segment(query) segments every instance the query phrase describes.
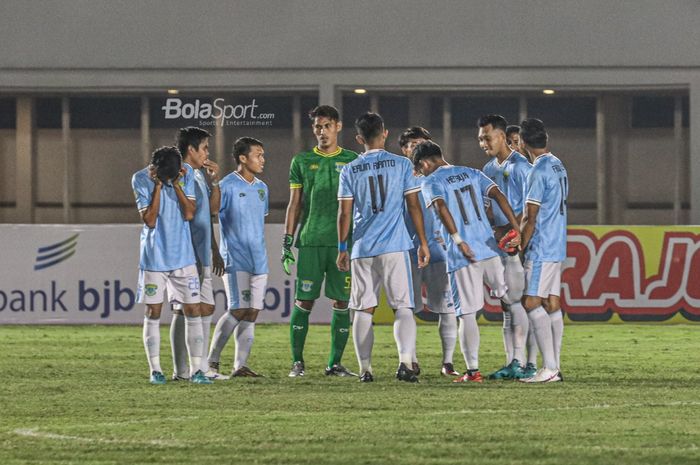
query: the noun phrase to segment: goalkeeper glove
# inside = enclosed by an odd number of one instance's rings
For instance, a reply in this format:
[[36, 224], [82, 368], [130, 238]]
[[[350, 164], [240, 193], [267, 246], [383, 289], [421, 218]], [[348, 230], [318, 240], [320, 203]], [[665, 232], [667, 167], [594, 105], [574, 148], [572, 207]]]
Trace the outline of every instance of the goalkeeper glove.
[[293, 235], [289, 234], [285, 234], [283, 237], [283, 242], [282, 249], [281, 260], [283, 267], [284, 272], [288, 275], [290, 275], [290, 271], [289, 267], [296, 261], [293, 253], [291, 249], [293, 242]]

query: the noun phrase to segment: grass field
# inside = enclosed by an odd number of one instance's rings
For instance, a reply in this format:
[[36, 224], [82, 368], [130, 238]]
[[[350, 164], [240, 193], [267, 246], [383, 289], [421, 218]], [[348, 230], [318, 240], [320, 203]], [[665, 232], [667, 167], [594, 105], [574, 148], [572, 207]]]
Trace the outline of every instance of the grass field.
[[[374, 354], [375, 384], [360, 384], [354, 379], [329, 379], [323, 376], [329, 335], [327, 326], [312, 326], [307, 344], [307, 377], [289, 380], [288, 327], [271, 325], [258, 327], [250, 365], [268, 377], [219, 382], [210, 387], [171, 382], [164, 386], [149, 386], [139, 327], [1, 327], [0, 464], [77, 463], [122, 464], [148, 463], [345, 464], [597, 464], [700, 464], [700, 326], [595, 325], [566, 327], [562, 361], [565, 383], [533, 386], [510, 382], [487, 382], [482, 385], [456, 385], [439, 376], [439, 341], [434, 327], [419, 327], [419, 354], [425, 373], [417, 386], [397, 382], [392, 378], [397, 362], [390, 326], [377, 327]], [[481, 368], [485, 373], [503, 364], [499, 327], [482, 327]], [[171, 369], [166, 328], [163, 328], [162, 358], [167, 375]], [[357, 368], [351, 342], [345, 357], [348, 367]], [[227, 347], [226, 361], [233, 348]]]

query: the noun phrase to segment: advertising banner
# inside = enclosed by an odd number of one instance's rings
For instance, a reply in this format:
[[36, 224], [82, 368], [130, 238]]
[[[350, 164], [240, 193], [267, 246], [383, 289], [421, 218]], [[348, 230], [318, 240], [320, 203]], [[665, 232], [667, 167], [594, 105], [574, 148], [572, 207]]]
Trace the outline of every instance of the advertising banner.
[[[143, 317], [143, 306], [135, 302], [138, 267], [140, 225], [0, 225], [2, 268], [0, 272], [0, 324], [141, 324]], [[568, 253], [562, 276], [562, 304], [570, 322], [700, 322], [700, 227], [646, 226], [633, 227], [603, 226], [574, 226], [569, 228]], [[278, 261], [283, 225], [266, 225], [266, 234], [270, 271], [264, 309], [259, 316], [259, 322], [287, 323], [293, 305], [294, 277], [284, 275]], [[323, 298], [317, 301], [310, 320], [315, 323], [330, 323], [330, 301]], [[500, 302], [488, 297], [481, 322], [501, 320]], [[222, 281], [215, 277], [214, 283], [218, 317], [224, 310], [226, 301]], [[383, 300], [375, 317], [377, 323], [393, 322], [392, 312]], [[417, 315], [420, 322], [437, 321], [437, 316], [425, 308]]]

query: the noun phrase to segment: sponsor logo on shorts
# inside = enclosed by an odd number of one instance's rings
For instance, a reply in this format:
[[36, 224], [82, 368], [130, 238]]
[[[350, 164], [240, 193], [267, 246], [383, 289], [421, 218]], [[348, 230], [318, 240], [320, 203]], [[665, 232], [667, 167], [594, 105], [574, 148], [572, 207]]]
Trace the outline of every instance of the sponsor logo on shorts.
[[154, 296], [156, 294], [158, 286], [154, 284], [146, 284], [145, 287], [145, 294], [150, 297]]
[[346, 164], [345, 162], [336, 162], [335, 164], [335, 168], [336, 172], [340, 173], [342, 170], [343, 166], [347, 165]]
[[241, 192], [240, 194], [239, 192], [239, 197], [245, 197], [246, 195], [245, 193]]
[[199, 286], [199, 281], [198, 277], [190, 277], [188, 281], [188, 288], [191, 290], [199, 290], [200, 284]]
[[293, 330], [303, 330], [304, 328], [304, 326], [294, 325], [292, 327]]
[[191, 296], [194, 297], [198, 296], [199, 294], [195, 292], [196, 293], [192, 293]]
[[263, 189], [258, 189], [259, 200], [260, 199], [262, 202], [265, 198], [265, 190]]
[[301, 287], [302, 291], [306, 292], [310, 292], [313, 286], [314, 282], [310, 280], [302, 280], [302, 285]]
[[341, 333], [348, 333], [349, 331], [349, 329], [347, 328], [340, 328], [339, 331]]
[[249, 290], [243, 290], [242, 293], [242, 299], [246, 302], [250, 302], [251, 298], [251, 291]]

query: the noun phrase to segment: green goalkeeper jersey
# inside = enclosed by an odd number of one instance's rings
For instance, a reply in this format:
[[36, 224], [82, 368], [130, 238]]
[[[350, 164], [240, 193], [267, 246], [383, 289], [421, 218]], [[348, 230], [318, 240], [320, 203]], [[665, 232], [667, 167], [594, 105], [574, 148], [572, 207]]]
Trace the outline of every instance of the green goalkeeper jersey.
[[338, 203], [337, 197], [340, 173], [343, 167], [357, 158], [357, 153], [339, 147], [334, 153], [326, 154], [314, 146], [313, 150], [297, 154], [291, 162], [289, 180], [291, 189], [303, 189], [302, 202], [302, 208], [300, 220], [301, 227], [296, 242], [296, 247], [317, 246], [337, 247], [337, 225]]

